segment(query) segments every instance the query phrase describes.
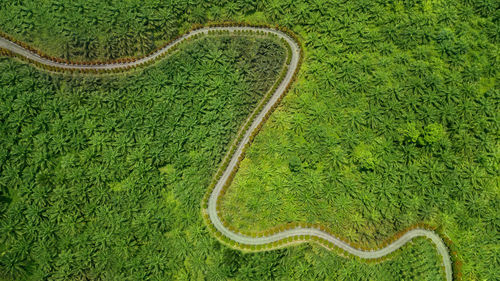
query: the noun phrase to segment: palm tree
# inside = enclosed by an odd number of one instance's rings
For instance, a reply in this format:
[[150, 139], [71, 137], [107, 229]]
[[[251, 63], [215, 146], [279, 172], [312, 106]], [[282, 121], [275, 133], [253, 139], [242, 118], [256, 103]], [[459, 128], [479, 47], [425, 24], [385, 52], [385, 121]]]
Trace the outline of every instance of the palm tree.
[[371, 84], [372, 86], [372, 82], [369, 76], [367, 75], [359, 75], [358, 80], [359, 81], [356, 81], [354, 89], [359, 92], [364, 93], [371, 92], [372, 89]]
[[309, 16], [305, 19], [306, 23], [306, 30], [310, 33], [314, 33], [314, 32], [318, 27], [318, 25], [322, 22], [322, 18], [320, 13], [318, 12], [313, 12], [309, 14]]
[[291, 124], [291, 126], [294, 131], [294, 132], [299, 134], [304, 133], [304, 131], [306, 128], [307, 121], [308, 121], [306, 116], [303, 114], [295, 114], [293, 118]]
[[305, 24], [308, 20], [310, 12], [309, 8], [309, 4], [303, 3], [299, 3], [295, 8], [295, 13], [294, 13], [297, 20], [297, 24]]
[[359, 129], [365, 125], [364, 115], [360, 111], [356, 111], [354, 112], [350, 112], [347, 116], [348, 121], [349, 119], [350, 126], [354, 128]]
[[426, 91], [426, 87], [424, 83], [421, 79], [415, 78], [413, 78], [413, 77], [409, 79], [407, 89], [412, 93], [415, 95], [424, 95], [425, 91]]
[[26, 277], [28, 265], [27, 264], [26, 258], [24, 258], [18, 254], [10, 251], [0, 257], [0, 276], [3, 276], [9, 279], [16, 280], [24, 279]]
[[366, 119], [367, 124], [373, 129], [377, 127], [380, 123], [382, 119], [383, 115], [383, 113], [379, 106], [370, 105], [368, 111], [365, 112], [365, 116], [364, 119]]
[[225, 10], [227, 18], [233, 18], [238, 12], [241, 8], [239, 5], [239, 2], [228, 2], [225, 7]]

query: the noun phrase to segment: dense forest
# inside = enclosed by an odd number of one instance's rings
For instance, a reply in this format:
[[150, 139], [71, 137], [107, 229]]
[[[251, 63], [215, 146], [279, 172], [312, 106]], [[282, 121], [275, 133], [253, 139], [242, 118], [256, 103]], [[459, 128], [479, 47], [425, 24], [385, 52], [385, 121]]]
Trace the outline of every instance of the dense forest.
[[347, 280], [358, 279], [397, 280], [420, 277], [433, 281], [440, 278], [439, 259], [432, 244], [421, 238], [406, 247], [391, 260], [380, 264], [371, 265], [340, 257], [322, 248], [305, 245], [271, 252], [244, 254], [221, 245], [211, 236], [203, 223], [199, 207], [203, 193], [237, 127], [276, 77], [284, 60], [285, 49], [268, 39], [209, 37], [184, 47], [174, 56], [151, 67], [126, 76], [78, 76], [50, 75], [8, 58], [0, 58], [1, 144], [0, 186], [2, 191], [0, 231], [0, 271], [2, 280], [228, 280], [301, 280], [326, 279]]
[[332, 21], [330, 28], [345, 28], [329, 37], [310, 31], [304, 35], [307, 50], [306, 67], [298, 84], [266, 124], [247, 153], [233, 184], [223, 200], [222, 215], [234, 228], [249, 231], [265, 230], [278, 225], [298, 221], [326, 224], [332, 231], [347, 240], [373, 247], [413, 224], [424, 222], [437, 227], [450, 238], [458, 249], [458, 257], [464, 262], [463, 273], [466, 280], [484, 279], [493, 280], [498, 275], [500, 195], [498, 178], [499, 164], [499, 121], [500, 115], [498, 34], [492, 36], [488, 20], [463, 7], [445, 6], [430, 13], [419, 5], [388, 18], [362, 18], [369, 11]]
[[286, 50], [280, 41], [265, 38], [209, 36], [188, 44], [170, 58], [156, 65], [126, 76], [82, 76], [50, 75], [5, 57], [0, 59], [0, 189], [2, 197], [0, 211], [0, 275], [6, 278], [40, 280], [101, 279], [106, 280], [183, 279], [178, 267], [193, 247], [188, 243], [196, 243], [200, 249], [193, 254], [198, 258], [206, 258], [201, 250], [214, 251], [214, 244], [203, 227], [199, 208], [202, 196], [211, 176], [242, 121], [275, 81], [283, 66]]
[[[440, 227], [458, 248], [457, 256], [463, 261], [462, 273], [465, 280], [494, 280], [498, 274], [499, 192], [498, 185], [499, 55], [499, 1], [489, 0], [467, 1], [395, 0], [227, 1], [107, 1], [21, 0], [0, 2], [0, 30], [53, 55], [79, 60], [114, 58], [145, 54], [197, 23], [218, 20], [264, 22], [288, 27], [302, 37], [306, 56], [298, 83], [258, 136], [223, 202], [226, 220], [243, 229], [258, 230], [289, 221], [321, 222], [350, 240], [371, 245], [410, 224], [423, 221]], [[177, 57], [130, 77], [91, 78], [51, 76], [4, 58], [1, 62], [1, 113], [0, 186], [3, 191], [0, 236], [0, 270], [6, 278], [25, 279], [145, 279], [218, 280], [233, 279], [324, 280], [439, 280], [439, 270], [431, 244], [419, 239], [390, 260], [375, 266], [344, 259], [314, 246], [305, 245], [267, 253], [245, 254], [225, 248], [207, 234], [199, 216], [200, 199], [232, 135], [258, 97], [240, 92], [252, 89], [261, 94], [269, 80], [256, 89], [254, 83], [267, 76], [248, 77], [250, 70], [236, 80], [225, 74], [235, 75], [250, 62], [235, 63], [209, 41], [203, 55], [212, 68], [201, 70]], [[193, 99], [205, 91], [218, 91], [208, 99], [218, 106], [199, 113], [183, 99]], [[209, 82], [226, 84], [225, 101], [216, 101], [220, 88], [203, 84]], [[225, 72], [211, 60], [225, 57]], [[279, 57], [269, 51], [269, 71]], [[199, 117], [179, 126], [191, 114]], [[248, 52], [249, 48], [242, 45], [238, 52]], [[196, 70], [200, 75], [185, 75]]]

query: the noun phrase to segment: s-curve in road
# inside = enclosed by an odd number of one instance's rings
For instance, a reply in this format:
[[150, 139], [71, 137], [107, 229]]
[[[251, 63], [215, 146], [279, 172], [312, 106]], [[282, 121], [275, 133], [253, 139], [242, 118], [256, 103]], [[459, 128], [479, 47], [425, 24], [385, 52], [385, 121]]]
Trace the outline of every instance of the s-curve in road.
[[447, 280], [452, 280], [452, 269], [450, 257], [447, 248], [440, 237], [434, 231], [423, 229], [414, 229], [407, 232], [397, 240], [385, 247], [377, 250], [367, 251], [358, 249], [322, 230], [315, 228], [307, 228], [299, 227], [283, 231], [272, 235], [261, 237], [252, 237], [233, 232], [224, 226], [217, 212], [217, 203], [224, 186], [230, 182], [230, 176], [237, 167], [239, 158], [243, 154], [245, 145], [249, 143], [251, 135], [261, 123], [265, 121], [265, 117], [285, 92], [298, 67], [301, 53], [298, 43], [291, 37], [283, 32], [272, 28], [231, 26], [233, 27], [206, 27], [194, 30], [178, 38], [163, 48], [148, 56], [131, 62], [119, 63], [105, 63], [98, 65], [68, 64], [55, 61], [45, 58], [23, 47], [4, 38], [0, 37], [0, 48], [6, 49], [31, 61], [62, 70], [109, 70], [135, 67], [154, 60], [166, 53], [172, 48], [189, 38], [201, 34], [207, 34], [211, 31], [223, 31], [231, 33], [238, 32], [249, 32], [274, 34], [288, 44], [292, 51], [290, 61], [284, 78], [263, 108], [253, 120], [246, 120], [252, 123], [246, 131], [242, 132], [243, 137], [232, 155], [226, 155], [231, 159], [228, 165], [217, 182], [209, 198], [207, 211], [211, 224], [224, 236], [241, 244], [250, 245], [264, 245], [291, 237], [307, 235], [324, 239], [351, 254], [364, 259], [373, 259], [383, 257], [397, 250], [416, 237], [425, 237], [430, 239], [436, 246], [438, 252], [441, 256]]

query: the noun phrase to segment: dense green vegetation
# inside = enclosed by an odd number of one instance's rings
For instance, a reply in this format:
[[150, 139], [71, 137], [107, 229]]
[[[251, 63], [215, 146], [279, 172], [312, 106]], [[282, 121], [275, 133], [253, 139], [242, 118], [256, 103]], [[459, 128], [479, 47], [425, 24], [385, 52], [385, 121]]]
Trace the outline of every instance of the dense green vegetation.
[[[51, 54], [73, 59], [111, 58], [143, 54], [196, 23], [223, 19], [262, 21], [291, 28], [304, 38], [306, 57], [298, 85], [256, 139], [225, 202], [226, 218], [239, 227], [256, 230], [287, 221], [323, 222], [330, 225], [334, 231], [354, 241], [371, 244], [414, 222], [423, 221], [439, 225], [458, 247], [458, 255], [464, 262], [463, 273], [466, 280], [494, 279], [498, 274], [499, 243], [495, 235], [499, 232], [498, 137], [499, 2], [494, 0], [462, 1], [324, 0], [302, 1], [281, 0], [267, 1], [177, 1], [39, 1], [0, 1], [0, 29]], [[150, 277], [173, 272], [190, 274], [187, 280], [206, 275], [208, 279], [314, 279], [428, 279], [437, 279], [436, 275], [422, 277], [409, 261], [399, 258], [376, 266], [363, 265], [306, 246], [268, 253], [245, 255], [225, 249], [205, 235], [196, 210], [214, 166], [225, 148], [222, 144], [203, 160], [208, 170], [193, 169], [198, 175], [197, 184], [185, 184], [186, 179], [173, 179], [171, 185], [189, 186], [183, 194], [190, 202], [180, 204], [193, 212], [188, 220], [176, 219], [173, 235], [161, 239], [170, 239], [169, 252], [146, 256], [158, 264]], [[11, 83], [35, 93], [31, 80], [15, 82], [17, 77], [37, 75], [35, 71], [3, 61], [1, 65], [11, 70], [2, 72]], [[136, 244], [121, 244], [123, 249], [142, 249], [143, 258], [134, 252], [136, 265], [124, 266], [129, 270], [144, 272], [146, 251]], [[98, 250], [93, 246], [90, 255], [100, 254], [97, 265], [105, 264], [106, 272], [127, 272], [117, 265], [110, 271], [109, 261], [102, 261], [107, 244]], [[410, 246], [409, 252], [428, 267], [434, 264], [433, 255]], [[56, 248], [50, 259], [66, 255], [70, 262], [59, 261], [58, 268], [75, 268], [76, 258]], [[1, 266], [26, 264], [21, 255], [1, 254]], [[2, 224], [1, 237], [23, 232], [24, 226]], [[21, 167], [1, 171], [2, 178], [17, 174], [16, 186], [22, 186]], [[6, 157], [27, 157], [26, 150], [6, 155], [0, 153], [1, 164], [6, 163]], [[10, 114], [23, 121], [22, 106], [17, 105]], [[129, 201], [147, 213], [158, 206], [145, 206], [136, 201]], [[106, 174], [106, 182], [115, 182], [114, 187], [119, 190], [122, 182]], [[101, 228], [86, 232], [87, 237], [103, 236]], [[108, 92], [108, 81], [104, 81], [97, 91]], [[129, 85], [133, 89], [142, 89], [142, 82]], [[30, 135], [30, 131], [17, 129], [16, 134]], [[83, 276], [85, 272], [74, 270], [72, 276]], [[192, 233], [200, 233], [200, 241], [194, 241]], [[227, 143], [231, 136], [225, 135], [220, 143]], [[234, 255], [237, 262], [225, 267]], [[154, 146], [148, 146], [144, 153], [150, 154]], [[112, 201], [128, 200], [115, 195]], [[225, 123], [226, 132], [235, 128]], [[65, 225], [61, 219], [53, 228]], [[93, 90], [82, 87], [82, 94]], [[158, 181], [156, 174], [147, 177]], [[193, 260], [204, 265], [193, 266]], [[32, 99], [20, 104], [33, 104]], [[173, 171], [168, 165], [164, 172]], [[149, 87], [160, 83], [151, 81]], [[53, 272], [54, 263], [47, 270]]]
[[[119, 280], [168, 279], [199, 275], [208, 253], [220, 247], [206, 234], [199, 211], [202, 195], [229, 142], [234, 136], [240, 124], [274, 82], [283, 66], [286, 49], [277, 41], [261, 38], [212, 36], [187, 44], [181, 51], [154, 66], [127, 76], [72, 76], [50, 75], [6, 58], [0, 59], [0, 189], [2, 197], [0, 208], [0, 276], [17, 280], [26, 276], [33, 280], [50, 279], [112, 279]], [[183, 260], [187, 269], [181, 270]]]
[[32, 0], [22, 1], [0, 1], [0, 24], [1, 30], [24, 42], [29, 43], [38, 47], [48, 54], [72, 60], [91, 60], [107, 58], [119, 58], [138, 55], [144, 55], [160, 46], [170, 39], [182, 33], [195, 23], [203, 23], [210, 19], [229, 19], [241, 12], [249, 13], [255, 11], [257, 7], [262, 7], [264, 1], [249, 3], [226, 3], [228, 7], [224, 8], [217, 6], [222, 1], [148, 0], [134, 0], [130, 1], [114, 0], [105, 1], [97, 0], [79, 0], [75, 1], [59, 0], [40, 1]]
[[304, 34], [308, 55], [300, 82], [270, 119], [253, 144], [223, 202], [223, 217], [236, 228], [248, 231], [263, 230], [280, 224], [297, 221], [323, 223], [347, 240], [373, 246], [412, 224], [424, 222], [441, 227], [458, 248], [458, 255], [464, 262], [463, 274], [468, 279], [493, 279], [498, 276], [500, 191], [498, 183], [499, 159], [499, 64], [498, 34], [491, 34], [491, 22], [467, 6], [434, 5], [430, 11], [425, 4], [407, 8], [395, 5], [390, 8], [396, 10], [388, 17], [368, 17], [381, 6], [368, 5], [365, 12], [360, 8], [354, 13], [332, 20], [327, 31], [336, 30], [331, 38], [313, 29]]
[[282, 47], [266, 40], [232, 39], [211, 37], [188, 45], [172, 58], [129, 76], [106, 76], [102, 77], [49, 75], [10, 59], [0, 58], [1, 108], [1, 177], [2, 199], [0, 229], [0, 270], [2, 280], [61, 280], [84, 279], [125, 280], [303, 280], [324, 279], [349, 280], [356, 279], [397, 280], [420, 277], [430, 280], [440, 279], [439, 259], [431, 243], [421, 239], [403, 249], [403, 254], [383, 264], [369, 265], [340, 257], [320, 247], [302, 246], [270, 252], [246, 254], [224, 247], [209, 235], [199, 212], [199, 202], [227, 144], [241, 121], [276, 76], [285, 56]]

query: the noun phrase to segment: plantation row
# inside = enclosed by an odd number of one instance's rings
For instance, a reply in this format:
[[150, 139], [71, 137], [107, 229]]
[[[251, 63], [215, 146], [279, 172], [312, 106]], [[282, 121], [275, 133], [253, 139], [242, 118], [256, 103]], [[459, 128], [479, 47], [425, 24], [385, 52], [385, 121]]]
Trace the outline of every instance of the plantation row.
[[[359, 262], [365, 262], [370, 264], [383, 262], [394, 258], [398, 256], [400, 251], [396, 251], [379, 258], [369, 259], [363, 259], [344, 250], [328, 240], [312, 235], [298, 235], [285, 238], [271, 243], [255, 245], [243, 244], [230, 239], [222, 234], [210, 223], [209, 228], [210, 232], [222, 242], [232, 248], [238, 249], [247, 252], [270, 251], [297, 244], [311, 242], [323, 247], [335, 253], [340, 256], [353, 259]], [[325, 232], [332, 236], [336, 236], [320, 224], [293, 223], [288, 226], [282, 226], [278, 228], [259, 233], [251, 232], [241, 234], [253, 237], [263, 237], [272, 235], [281, 232], [297, 228], [315, 228]], [[382, 248], [394, 242], [410, 231], [418, 229], [424, 229], [436, 231], [436, 228], [423, 224], [418, 224], [399, 232], [390, 239], [381, 243]], [[461, 261], [457, 259], [456, 252], [452, 252], [453, 276], [453, 280], [461, 280], [462, 276], [461, 269], [462, 265]], [[440, 268], [440, 276], [444, 279], [446, 279], [444, 267], [441, 260], [437, 259], [436, 263]], [[344, 242], [356, 248], [366, 251], [375, 251], [376, 249], [363, 248], [363, 245]], [[454, 248], [450, 239], [445, 239], [447, 246]], [[434, 246], [434, 244], [430, 238], [425, 239]], [[209, 220], [208, 215], [204, 214], [205, 220]], [[235, 229], [230, 230], [234, 232], [239, 232]], [[431, 247], [434, 251], [435, 247]]]
[[[13, 51], [0, 48], [0, 55], [11, 56], [30, 62], [34, 64], [38, 67], [51, 71], [62, 71], [68, 73], [74, 72], [99, 74], [111, 72], [112, 73], [118, 73], [141, 67], [146, 66], [170, 54], [176, 50], [178, 41], [186, 42], [197, 39], [205, 35], [202, 33], [197, 33], [188, 36], [184, 35], [175, 37], [161, 47], [143, 56], [131, 58], [122, 58], [117, 60], [103, 61], [91, 61], [75, 62], [55, 57], [51, 57], [27, 44], [14, 39], [13, 37], [0, 32], [0, 36], [9, 41], [14, 43], [44, 59], [54, 62], [54, 64], [50, 64], [26, 57]], [[294, 36], [293, 34], [286, 29], [267, 25], [252, 25], [245, 23], [221, 22], [211, 22], [206, 27], [199, 25], [193, 25], [187, 34], [204, 29], [214, 27], [240, 27], [263, 28], [273, 28], [284, 32]], [[238, 30], [231, 32], [228, 30], [208, 30], [207, 35], [229, 35], [233, 33], [237, 35], [272, 36], [277, 39], [277, 35], [263, 30]], [[288, 47], [288, 52], [292, 51]], [[102, 68], [108, 66], [110, 68]]]

